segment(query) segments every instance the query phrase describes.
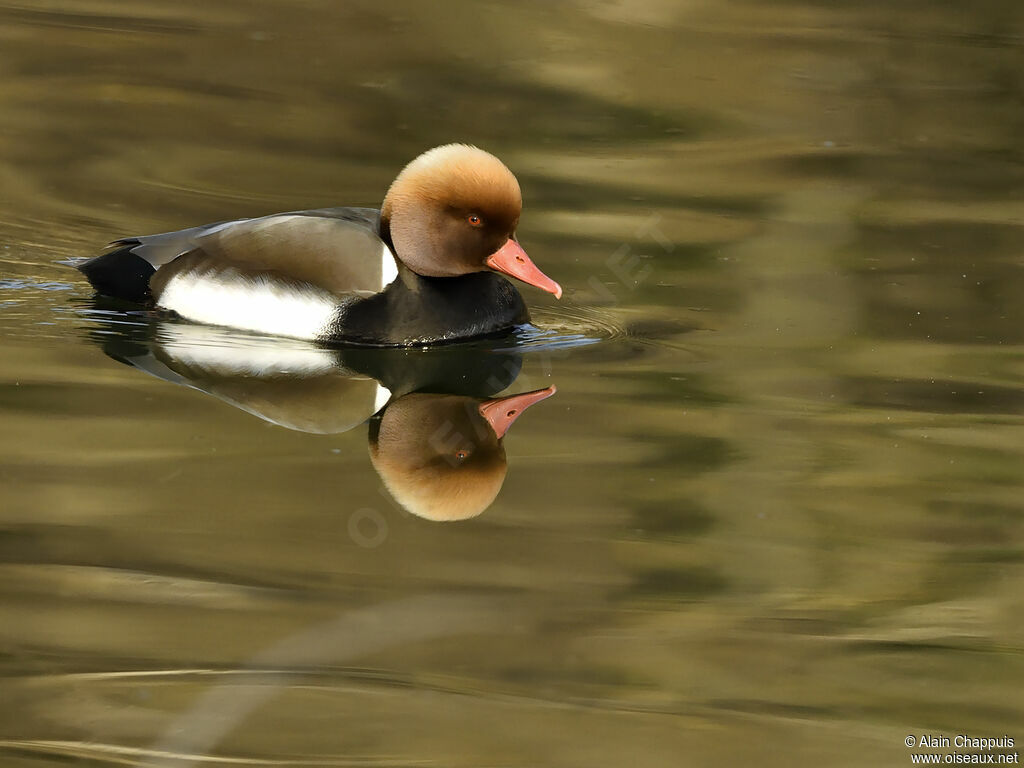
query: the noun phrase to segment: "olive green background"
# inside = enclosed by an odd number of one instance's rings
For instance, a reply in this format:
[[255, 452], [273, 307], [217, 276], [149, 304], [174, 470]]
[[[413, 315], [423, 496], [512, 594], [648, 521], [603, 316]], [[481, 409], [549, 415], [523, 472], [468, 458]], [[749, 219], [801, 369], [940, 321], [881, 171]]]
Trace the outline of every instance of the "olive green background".
[[[1024, 735], [1024, 10], [1018, 0], [967, 3], [661, 0], [489, 3], [43, 0], [0, 5], [0, 756], [5, 766], [203, 764], [211, 756], [253, 765], [500, 766], [910, 765], [907, 734]], [[493, 507], [472, 522], [433, 524], [396, 510], [369, 463], [365, 427], [326, 437], [283, 430], [198, 392], [157, 380], [107, 358], [92, 340], [101, 321], [69, 260], [96, 252], [109, 239], [246, 215], [337, 204], [377, 205], [396, 171], [424, 148], [449, 141], [473, 142], [500, 156], [520, 178], [525, 202], [519, 238], [538, 265], [567, 289], [562, 301], [522, 286], [538, 325], [591, 344], [536, 345], [512, 391], [557, 385], [559, 393], [522, 416], [505, 439], [509, 475]], [[374, 548], [349, 529], [360, 509], [384, 532]]]

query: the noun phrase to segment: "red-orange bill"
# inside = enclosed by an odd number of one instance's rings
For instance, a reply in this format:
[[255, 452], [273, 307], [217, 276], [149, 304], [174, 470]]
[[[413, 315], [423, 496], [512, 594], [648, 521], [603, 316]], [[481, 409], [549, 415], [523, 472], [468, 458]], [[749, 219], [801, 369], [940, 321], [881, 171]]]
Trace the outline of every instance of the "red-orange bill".
[[539, 270], [516, 240], [510, 238], [500, 249], [486, 259], [486, 263], [490, 268], [508, 275], [553, 294], [557, 298], [561, 298], [562, 290], [559, 284]]
[[490, 425], [499, 439], [503, 437], [516, 419], [530, 406], [555, 394], [558, 389], [553, 385], [543, 389], [485, 401], [479, 405], [479, 412]]

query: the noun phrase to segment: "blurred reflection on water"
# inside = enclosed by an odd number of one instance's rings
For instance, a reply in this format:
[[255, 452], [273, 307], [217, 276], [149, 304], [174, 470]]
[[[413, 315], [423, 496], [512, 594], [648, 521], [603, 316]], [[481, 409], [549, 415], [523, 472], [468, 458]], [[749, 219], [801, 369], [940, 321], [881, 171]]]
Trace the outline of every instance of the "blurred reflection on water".
[[[0, 750], [6, 765], [225, 760], [325, 765], [900, 764], [907, 733], [1010, 735], [1022, 742], [1024, 661], [1024, 355], [1024, 12], [1011, 0], [961, 7], [921, 3], [608, 2], [449, 4], [135, 2], [0, 3], [0, 488]], [[477, 143], [504, 159], [524, 187], [521, 241], [567, 290], [562, 303], [523, 287], [539, 328], [494, 354], [522, 355], [513, 387], [470, 397], [559, 388], [515, 425], [504, 445], [510, 470], [486, 514], [443, 526], [404, 512], [371, 468], [364, 429], [295, 431], [111, 360], [92, 341], [132, 340], [134, 320], [91, 310], [86, 285], [65, 263], [116, 237], [247, 215], [336, 204], [377, 205], [396, 170], [424, 148], [454, 139]], [[379, 377], [359, 367], [373, 393], [334, 412], [344, 428], [373, 414]]]
[[456, 345], [435, 350], [409, 349], [322, 348], [293, 340], [247, 335], [234, 330], [155, 318], [139, 323], [140, 311], [120, 313], [96, 308], [106, 322], [93, 334], [108, 356], [164, 381], [202, 391], [274, 425], [311, 434], [340, 434], [369, 421], [369, 451], [372, 465], [392, 496], [404, 510], [426, 519], [451, 521], [473, 518], [490, 506], [503, 484], [507, 467], [503, 439], [514, 422], [531, 406], [555, 394], [555, 386], [524, 393], [497, 395], [512, 384], [521, 369], [522, 356], [515, 348], [493, 349], [481, 343]]

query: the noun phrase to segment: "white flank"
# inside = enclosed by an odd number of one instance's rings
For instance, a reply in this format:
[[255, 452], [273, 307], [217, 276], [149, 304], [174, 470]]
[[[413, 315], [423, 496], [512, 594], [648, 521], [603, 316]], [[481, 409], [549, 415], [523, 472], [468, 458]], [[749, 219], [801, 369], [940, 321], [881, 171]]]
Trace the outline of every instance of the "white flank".
[[386, 243], [382, 243], [381, 264], [381, 290], [395, 280], [398, 274], [397, 263], [395, 258]]
[[392, 393], [388, 389], [378, 382], [373, 407], [375, 413], [379, 412], [390, 399]]
[[329, 294], [311, 287], [300, 287], [268, 277], [248, 278], [230, 269], [211, 276], [182, 273], [171, 278], [159, 297], [159, 305], [177, 312], [180, 316], [194, 321], [313, 341], [325, 332], [335, 313], [337, 300]]

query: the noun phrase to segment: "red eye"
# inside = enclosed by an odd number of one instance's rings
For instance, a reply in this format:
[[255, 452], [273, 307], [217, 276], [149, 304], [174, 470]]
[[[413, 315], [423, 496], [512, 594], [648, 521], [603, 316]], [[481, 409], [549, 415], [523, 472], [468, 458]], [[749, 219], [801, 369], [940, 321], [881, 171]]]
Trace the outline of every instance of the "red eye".
[[471, 226], [478, 227], [482, 226], [482, 221], [481, 217], [475, 214], [471, 214], [466, 218]]

